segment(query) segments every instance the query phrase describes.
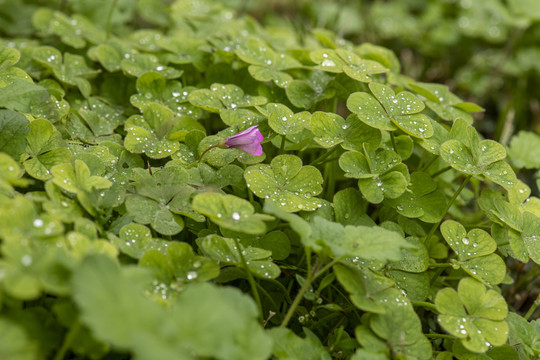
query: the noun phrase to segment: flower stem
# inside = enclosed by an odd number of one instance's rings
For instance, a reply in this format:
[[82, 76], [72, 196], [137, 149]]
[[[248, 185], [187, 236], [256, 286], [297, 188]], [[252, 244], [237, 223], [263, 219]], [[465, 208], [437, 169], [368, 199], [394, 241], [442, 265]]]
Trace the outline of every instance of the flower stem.
[[258, 291], [256, 282], [248, 266], [244, 256], [238, 239], [234, 238], [235, 244], [240, 258], [245, 271], [252, 290], [253, 296], [258, 307], [259, 311], [259, 317], [262, 324], [264, 320], [262, 308], [262, 305]]
[[219, 146], [219, 144], [215, 144], [217, 145], [213, 145], [206, 149], [200, 156], [197, 162], [197, 164], [200, 163], [206, 153], [210, 150]]

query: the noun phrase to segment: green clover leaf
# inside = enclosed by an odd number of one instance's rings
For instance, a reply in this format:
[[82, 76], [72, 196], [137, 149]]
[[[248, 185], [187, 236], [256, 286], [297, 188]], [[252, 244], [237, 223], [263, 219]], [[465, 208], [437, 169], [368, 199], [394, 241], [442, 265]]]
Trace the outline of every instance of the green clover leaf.
[[387, 199], [385, 202], [395, 208], [398, 213], [409, 218], [418, 218], [424, 222], [435, 223], [439, 221], [443, 215], [446, 204], [444, 194], [438, 189], [436, 183], [429, 174], [422, 172], [415, 172], [411, 174], [410, 183], [407, 190], [400, 197], [393, 199]]
[[208, 65], [210, 54], [209, 47], [206, 41], [202, 39], [193, 37], [193, 35], [178, 29], [173, 36], [168, 37], [164, 37], [160, 34], [156, 42], [160, 47], [170, 52], [168, 59], [171, 63], [183, 65], [184, 64], [193, 64], [198, 71], [205, 71]]
[[234, 265], [238, 267], [243, 267], [242, 260], [240, 254], [241, 251], [247, 266], [252, 273], [257, 276], [264, 279], [273, 279], [279, 276], [281, 269], [270, 260], [271, 251], [249, 246], [247, 247], [240, 245], [240, 250], [236, 245], [233, 239], [221, 237], [216, 235], [209, 235], [200, 240], [200, 247], [203, 253], [208, 257], [225, 265]]
[[493, 221], [497, 224], [497, 234], [501, 239], [501, 241], [509, 243], [512, 256], [523, 262], [527, 261], [529, 257], [536, 263], [540, 263], [540, 254], [537, 249], [540, 243], [539, 230], [537, 226], [540, 217], [539, 211], [540, 199], [533, 197], [529, 197], [530, 189], [522, 183], [518, 181], [517, 185], [510, 189], [508, 198], [510, 202], [500, 193], [486, 190], [482, 192], [479, 203], [480, 207], [488, 216]]
[[496, 142], [491, 140], [485, 140], [479, 141], [477, 132], [473, 127], [466, 124], [465, 120], [459, 119], [455, 121], [450, 135], [451, 139], [442, 144], [440, 148], [440, 152], [441, 158], [456, 170], [469, 175], [478, 175], [482, 174], [494, 182], [506, 188], [510, 188], [514, 186], [517, 181], [515, 173], [509, 165], [502, 160], [506, 157], [506, 152], [503, 146]]
[[405, 239], [412, 247], [402, 249], [402, 258], [398, 261], [389, 263], [389, 268], [392, 269], [399, 270], [411, 273], [422, 273], [427, 271], [429, 263], [429, 254], [427, 249], [423, 242], [421, 242], [418, 238], [414, 237], [408, 237]]
[[533, 169], [540, 168], [540, 136], [534, 133], [525, 131], [520, 131], [518, 134], [512, 137], [508, 150], [508, 154], [512, 162], [516, 167], [520, 168]]
[[143, 115], [134, 115], [127, 119], [125, 123], [125, 128], [128, 132], [124, 140], [124, 145], [129, 152], [136, 153], [145, 153], [149, 158], [159, 159], [167, 157], [175, 153], [179, 149], [179, 144], [173, 135], [177, 127], [182, 127], [181, 119], [176, 118], [173, 111], [163, 105], [152, 103], [143, 109]]
[[172, 235], [176, 234], [182, 230], [184, 226], [183, 219], [179, 214], [189, 217], [196, 221], [204, 221], [203, 217], [192, 209], [190, 205], [190, 198], [195, 190], [186, 184], [188, 180], [188, 173], [182, 168], [174, 166], [170, 166], [158, 171], [151, 175], [145, 169], [135, 169], [135, 181], [136, 194], [130, 194], [126, 196], [126, 208], [129, 214], [134, 217], [135, 221], [142, 224], [149, 224], [158, 232], [165, 235]]
[[433, 129], [433, 134], [430, 138], [424, 139], [418, 139], [418, 144], [426, 150], [431, 153], [435, 155], [440, 155], [440, 148], [443, 143], [448, 140], [449, 134], [448, 130], [436, 121], [430, 118], [431, 125]]
[[92, 43], [100, 43], [106, 41], [106, 32], [97, 28], [94, 22], [90, 20], [86, 17], [79, 14], [75, 14], [70, 17], [59, 11], [53, 11], [47, 8], [39, 8], [34, 14], [33, 19], [33, 25], [42, 32], [48, 35], [57, 35], [63, 43], [77, 49], [83, 48], [87, 45], [87, 40]]
[[233, 195], [224, 195], [216, 193], [201, 193], [194, 197], [192, 205], [193, 209], [224, 228], [231, 230], [248, 234], [262, 234], [266, 232], [266, 226], [264, 222], [273, 220], [273, 217], [263, 214], [254, 214], [254, 208], [249, 202]]
[[192, 87], [183, 87], [181, 83], [177, 81], [167, 81], [162, 74], [154, 72], [149, 72], [140, 76], [137, 80], [136, 85], [138, 93], [130, 96], [130, 103], [142, 110], [152, 102], [159, 103], [166, 106], [170, 109], [178, 116], [187, 116], [197, 119], [202, 117], [202, 110], [192, 105], [188, 101], [188, 95], [196, 88]]
[[338, 222], [344, 225], [357, 225], [374, 226], [375, 223], [366, 213], [368, 202], [364, 199], [359, 191], [353, 188], [347, 188], [336, 193], [333, 200], [333, 204], [336, 222]]
[[309, 336], [303, 338], [295, 334], [295, 332], [286, 328], [274, 327], [266, 332], [273, 338], [274, 342], [273, 354], [278, 359], [285, 359], [308, 360], [314, 359], [323, 360], [331, 359], [327, 349], [320, 343], [320, 341]]
[[161, 239], [153, 238], [150, 229], [143, 225], [137, 224], [129, 224], [122, 227], [119, 233], [119, 237], [109, 233], [109, 240], [121, 251], [125, 254], [136, 259], [140, 259], [147, 251], [153, 249], [166, 254], [168, 247], [168, 242]]
[[346, 120], [337, 114], [322, 112], [316, 112], [311, 116], [310, 129], [315, 136], [314, 140], [320, 145], [325, 148], [329, 148], [339, 144], [345, 149], [350, 150], [362, 151], [363, 144], [366, 143], [374, 147], [378, 147], [381, 141], [381, 132], [377, 129], [371, 127], [360, 121], [356, 115], [352, 114], [348, 116]]
[[320, 50], [315, 50], [310, 53], [311, 60], [317, 64], [316, 69], [334, 73], [339, 73], [343, 72], [352, 79], [362, 82], [371, 82], [371, 75], [384, 73], [390, 70], [378, 62], [371, 60], [364, 59], [354, 52], [342, 49], [333, 50], [329, 49], [322, 49]]
[[525, 358], [533, 358], [536, 356], [540, 355], [540, 340], [538, 324], [539, 325], [538, 320], [529, 322], [524, 318], [516, 313], [510, 312], [508, 315], [507, 320], [509, 327], [509, 339], [508, 343], [518, 350], [520, 354]]
[[457, 292], [451, 288], [444, 288], [437, 293], [435, 300], [435, 305], [440, 314], [438, 318], [440, 325], [448, 332], [459, 339], [464, 346], [471, 351], [478, 353], [485, 353], [491, 345], [496, 346], [502, 345], [506, 342], [508, 335], [508, 325], [505, 320], [508, 312], [505, 300], [500, 294], [493, 290], [486, 290], [485, 285], [471, 278], [464, 278], [459, 283]]
[[210, 89], [199, 89], [192, 92], [188, 98], [191, 104], [205, 110], [217, 113], [224, 109], [228, 109], [231, 110], [239, 108], [252, 107], [258, 105], [263, 105], [267, 102], [266, 98], [259, 96], [255, 96], [245, 95], [243, 90], [238, 86], [230, 84], [226, 85], [215, 83], [210, 86]]
[[56, 78], [61, 82], [65, 84], [78, 87], [83, 96], [88, 97], [91, 92], [91, 85], [88, 79], [96, 76], [100, 71], [88, 67], [85, 60], [82, 56], [69, 53], [65, 53], [62, 57], [62, 53], [53, 47], [45, 46], [34, 48], [33, 55], [33, 59], [52, 71]]
[[20, 168], [18, 163], [12, 158], [8, 155], [4, 153], [0, 153], [0, 194], [5, 195], [10, 195], [14, 194], [14, 190], [13, 186], [23, 187], [28, 185], [28, 181], [26, 179], [22, 179], [24, 172]]
[[298, 234], [303, 245], [318, 253], [329, 255], [335, 258], [346, 256], [351, 256], [357, 259], [373, 260], [384, 262], [391, 260], [400, 260], [402, 256], [401, 249], [411, 247], [400, 234], [377, 226], [346, 226], [315, 216], [310, 223], [297, 215], [286, 212], [271, 202], [265, 202], [264, 211], [288, 222], [293, 230]]
[[183, 74], [183, 71], [165, 65], [161, 63], [158, 57], [152, 54], [139, 53], [135, 53], [121, 60], [121, 67], [124, 72], [134, 77], [139, 78], [144, 74], [150, 72], [156, 72], [162, 75], [167, 79], [175, 79], [179, 77]]
[[99, 45], [90, 48], [87, 53], [89, 58], [96, 62], [99, 62], [108, 72], [115, 72], [122, 69], [122, 60], [130, 58], [136, 54], [137, 52], [132, 45], [118, 39], [113, 38], [108, 40], [107, 42], [103, 41], [95, 42]]
[[458, 265], [473, 277], [483, 282], [493, 285], [501, 283], [506, 275], [506, 267], [504, 262], [499, 256], [494, 253], [497, 248], [495, 240], [486, 232], [480, 229], [473, 229], [467, 232], [461, 223], [451, 220], [447, 220], [441, 226], [441, 233], [446, 241], [454, 251], [458, 257]]
[[18, 62], [20, 58], [20, 52], [17, 50], [13, 48], [4, 46], [0, 46], [0, 71], [1, 71], [10, 67]]
[[56, 165], [51, 168], [52, 180], [57, 186], [69, 193], [76, 194], [77, 198], [82, 206], [92, 215], [96, 215], [96, 202], [90, 198], [101, 190], [110, 188], [113, 184], [107, 179], [101, 176], [91, 175], [88, 165], [83, 160], [75, 160], [73, 164], [69, 163]]
[[539, 217], [528, 211], [523, 212], [523, 221], [524, 225], [522, 234], [522, 238], [525, 246], [531, 259], [538, 264], [540, 264], [540, 217]]
[[418, 94], [426, 98], [425, 104], [441, 118], [450, 121], [454, 121], [459, 118], [465, 119], [467, 123], [471, 124], [473, 119], [469, 112], [474, 112], [485, 111], [482, 108], [472, 103], [463, 102], [460, 98], [453, 94], [446, 85], [423, 83], [417, 82], [410, 85], [413, 90]]
[[247, 168], [244, 175], [249, 189], [257, 196], [275, 204], [286, 211], [295, 212], [302, 210], [309, 211], [314, 211], [322, 206], [322, 201], [314, 196], [321, 194], [323, 179], [318, 169], [312, 166], [302, 166], [301, 159], [293, 155], [280, 155], [271, 160], [270, 165], [264, 164], [254, 165]]
[[70, 125], [67, 129], [71, 136], [82, 140], [89, 143], [98, 143], [109, 140], [119, 142], [121, 138], [113, 132], [116, 128], [125, 122], [125, 117], [119, 113], [116, 109], [108, 105], [98, 98], [94, 97], [90, 97], [85, 100], [78, 109], [73, 109], [70, 119]]
[[424, 103], [417, 98], [414, 94], [406, 91], [402, 91], [396, 94], [390, 86], [372, 82], [368, 85], [372, 93], [383, 106], [387, 115], [398, 128], [412, 136], [423, 139], [431, 137], [433, 134], [430, 118], [423, 114], [417, 114], [425, 108]]
[[11, 70], [17, 68], [10, 68], [0, 72], [0, 107], [21, 112], [34, 113], [39, 106], [47, 105], [47, 100], [51, 98], [51, 96], [46, 89], [41, 86], [34, 84], [31, 80], [27, 78], [27, 74], [22, 71], [17, 71]]
[[12, 156], [16, 158], [19, 157], [27, 145], [26, 137], [29, 132], [29, 127], [28, 129], [29, 122], [24, 115], [15, 111], [4, 109], [0, 109], [0, 151]]
[[314, 70], [309, 73], [309, 76], [301, 80], [297, 79], [292, 80], [286, 88], [286, 95], [293, 105], [300, 108], [309, 109], [315, 104], [326, 99], [329, 99], [335, 96], [335, 90], [328, 86], [333, 77], [323, 71]]
[[[156, 270], [156, 276], [160, 282], [153, 289], [153, 293], [159, 298], [163, 299], [164, 296], [169, 299], [174, 292], [174, 289], [183, 285], [181, 284], [192, 282], [204, 282], [213, 279], [219, 275], [219, 265], [212, 260], [203, 256], [196, 255], [189, 244], [181, 242], [164, 242], [166, 246], [158, 248], [147, 247], [143, 255], [139, 257], [139, 265], [143, 267], [150, 268]], [[145, 249], [141, 248], [141, 251]]]
[[266, 109], [268, 113], [268, 125], [277, 133], [282, 135], [295, 134], [301, 132], [310, 123], [311, 115], [309, 112], [305, 111], [295, 114], [285, 105], [273, 103], [266, 104]]
[[414, 309], [410, 300], [399, 290], [395, 288], [391, 288], [384, 292], [379, 300], [383, 305], [386, 311], [376, 314], [370, 319], [369, 324], [373, 333], [384, 340], [391, 347], [392, 352], [403, 354], [405, 358], [428, 359], [432, 359], [432, 349], [431, 344], [422, 331], [422, 326], [419, 318]]
[[394, 281], [384, 276], [378, 275], [367, 269], [355, 267], [343, 264], [336, 264], [333, 268], [338, 280], [350, 295], [351, 302], [358, 308], [364, 311], [372, 313], [383, 313], [386, 311], [384, 306], [380, 300], [385, 297], [386, 291], [395, 285]]
[[112, 185], [110, 181], [100, 176], [91, 176], [89, 167], [86, 163], [80, 160], [75, 160], [74, 164], [62, 164], [54, 166], [51, 170], [53, 177], [53, 182], [58, 186], [68, 192], [76, 194], [83, 192], [89, 192], [95, 189], [104, 189], [108, 188]]
[[71, 163], [72, 155], [70, 151], [63, 146], [62, 136], [49, 121], [42, 119], [37, 119], [29, 124], [30, 131], [27, 137], [28, 144], [26, 151], [31, 158], [25, 160], [23, 164], [27, 173], [33, 177], [40, 180], [46, 180], [52, 177], [50, 171], [53, 166], [62, 163]]
[[252, 77], [257, 80], [263, 82], [271, 81], [278, 86], [284, 88], [288, 86], [292, 79], [292, 76], [282, 70], [302, 67], [301, 63], [291, 56], [285, 53], [277, 53], [261, 40], [256, 38], [252, 38], [244, 43], [243, 47], [236, 50], [237, 56], [243, 61], [249, 64], [248, 70]]
[[364, 153], [356, 152], [352, 151], [346, 152], [339, 158], [339, 165], [345, 172], [345, 176], [359, 179], [358, 185], [362, 193], [370, 203], [380, 203], [385, 198], [398, 198], [406, 189], [409, 175], [405, 167], [401, 164], [399, 155], [393, 151], [389, 150], [385, 150], [373, 151], [370, 146], [364, 144]]

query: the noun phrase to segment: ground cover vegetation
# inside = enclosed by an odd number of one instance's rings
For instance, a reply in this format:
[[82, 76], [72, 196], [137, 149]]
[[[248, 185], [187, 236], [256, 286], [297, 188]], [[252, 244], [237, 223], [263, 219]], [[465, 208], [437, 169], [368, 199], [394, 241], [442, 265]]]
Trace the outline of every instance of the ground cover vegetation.
[[[537, 41], [539, 37], [540, 6], [535, 1], [431, 2], [410, 1], [269, 3], [201, 0], [74, 0], [44, 1], [0, 0], [0, 359], [233, 359], [440, 359], [537, 359], [540, 355], [540, 323], [538, 319], [540, 259], [540, 201], [538, 197], [538, 101], [531, 89], [538, 84]], [[443, 49], [457, 49], [455, 57], [442, 58]], [[402, 26], [394, 29], [390, 17], [399, 16]]]

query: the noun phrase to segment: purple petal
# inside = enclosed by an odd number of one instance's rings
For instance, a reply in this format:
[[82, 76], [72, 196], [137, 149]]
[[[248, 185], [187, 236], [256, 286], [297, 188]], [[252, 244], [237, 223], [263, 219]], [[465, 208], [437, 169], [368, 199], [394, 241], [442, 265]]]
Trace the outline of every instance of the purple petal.
[[230, 148], [236, 148], [256, 156], [260, 156], [263, 152], [262, 147], [260, 144], [264, 139], [263, 135], [259, 132], [258, 125], [255, 125], [235, 135], [230, 137], [225, 140], [225, 145]]
[[263, 150], [261, 144], [257, 142], [254, 142], [254, 143], [243, 145], [236, 147], [237, 148], [243, 151], [255, 156], [259, 156], [263, 154]]

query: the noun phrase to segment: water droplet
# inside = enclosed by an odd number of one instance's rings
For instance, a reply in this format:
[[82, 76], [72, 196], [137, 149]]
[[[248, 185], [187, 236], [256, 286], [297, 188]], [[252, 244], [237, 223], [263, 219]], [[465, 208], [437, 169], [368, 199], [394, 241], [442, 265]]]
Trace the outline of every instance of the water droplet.
[[240, 220], [240, 214], [237, 212], [233, 212], [232, 217], [234, 220]]
[[41, 219], [38, 218], [33, 221], [33, 225], [36, 227], [42, 227], [44, 223], [42, 219]]
[[462, 240], [463, 244], [468, 245], [469, 243], [470, 242], [468, 237], [464, 237]]
[[26, 266], [30, 266], [31, 265], [33, 260], [31, 256], [27, 254], [21, 258], [21, 261], [22, 265]]
[[336, 66], [335, 62], [333, 60], [329, 59], [325, 59], [321, 64], [321, 66], [326, 67], [332, 67]]

